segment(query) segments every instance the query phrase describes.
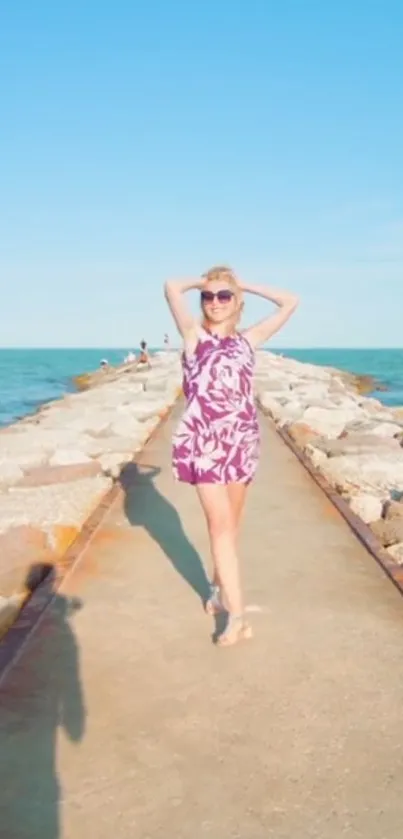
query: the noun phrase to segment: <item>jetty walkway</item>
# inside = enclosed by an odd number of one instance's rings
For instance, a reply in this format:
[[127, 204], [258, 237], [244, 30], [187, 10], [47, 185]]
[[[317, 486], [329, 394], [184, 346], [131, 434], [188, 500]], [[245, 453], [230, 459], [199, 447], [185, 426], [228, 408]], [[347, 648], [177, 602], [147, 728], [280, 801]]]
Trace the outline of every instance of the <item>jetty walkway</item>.
[[223, 650], [211, 644], [212, 623], [199, 605], [206, 583], [200, 558], [208, 554], [207, 537], [195, 494], [190, 487], [174, 484], [170, 469], [170, 440], [177, 407], [144, 449], [138, 463], [125, 468], [124, 487], [0, 684], [0, 839], [190, 839], [320, 839], [401, 839], [403, 819], [403, 603], [400, 595], [266, 419], [261, 417], [263, 445], [261, 468], [249, 496], [240, 545], [254, 640]]

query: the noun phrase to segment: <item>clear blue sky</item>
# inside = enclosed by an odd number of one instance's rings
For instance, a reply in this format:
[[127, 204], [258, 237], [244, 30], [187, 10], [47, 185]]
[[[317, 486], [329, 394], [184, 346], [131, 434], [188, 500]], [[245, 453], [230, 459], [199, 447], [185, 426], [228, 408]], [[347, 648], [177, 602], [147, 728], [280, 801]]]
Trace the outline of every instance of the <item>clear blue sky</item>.
[[[403, 6], [400, 0], [197, 0], [108, 0], [72, 0], [65, 2], [22, 0], [2, 5], [0, 12], [0, 193], [1, 279], [0, 340], [1, 346], [131, 346], [144, 337], [158, 345], [167, 329], [174, 335], [161, 291], [165, 277], [196, 275], [215, 263], [229, 263], [246, 279], [295, 289], [303, 300], [299, 312], [274, 342], [275, 346], [403, 346]], [[261, 316], [266, 306], [251, 297], [246, 308], [247, 322]]]

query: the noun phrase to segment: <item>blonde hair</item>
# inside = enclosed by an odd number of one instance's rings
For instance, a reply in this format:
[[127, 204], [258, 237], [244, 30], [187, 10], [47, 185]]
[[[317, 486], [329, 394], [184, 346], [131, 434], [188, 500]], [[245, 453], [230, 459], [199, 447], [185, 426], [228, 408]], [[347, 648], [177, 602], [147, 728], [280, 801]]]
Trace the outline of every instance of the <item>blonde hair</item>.
[[235, 275], [231, 269], [227, 266], [214, 266], [204, 273], [202, 276], [205, 282], [220, 281], [226, 281], [230, 285], [234, 287], [238, 287]]

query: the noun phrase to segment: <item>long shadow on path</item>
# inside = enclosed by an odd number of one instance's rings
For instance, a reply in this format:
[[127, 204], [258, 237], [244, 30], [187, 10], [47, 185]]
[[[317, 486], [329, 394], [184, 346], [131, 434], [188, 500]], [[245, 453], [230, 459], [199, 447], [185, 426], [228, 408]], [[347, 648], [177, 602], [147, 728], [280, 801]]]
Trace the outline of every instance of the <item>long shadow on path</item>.
[[198, 553], [186, 535], [179, 515], [174, 507], [159, 491], [155, 484], [155, 479], [161, 472], [160, 468], [133, 462], [124, 467], [119, 480], [125, 492], [125, 513], [128, 520], [133, 526], [142, 526], [158, 544], [175, 569], [204, 602], [208, 596], [209, 592], [209, 582], [203, 565]]
[[61, 792], [56, 763], [57, 730], [61, 726], [71, 741], [78, 744], [84, 736], [85, 712], [80, 678], [78, 649], [69, 618], [81, 605], [81, 601], [56, 594], [19, 661], [11, 668], [0, 687], [0, 839], [57, 839], [61, 836], [59, 807]]

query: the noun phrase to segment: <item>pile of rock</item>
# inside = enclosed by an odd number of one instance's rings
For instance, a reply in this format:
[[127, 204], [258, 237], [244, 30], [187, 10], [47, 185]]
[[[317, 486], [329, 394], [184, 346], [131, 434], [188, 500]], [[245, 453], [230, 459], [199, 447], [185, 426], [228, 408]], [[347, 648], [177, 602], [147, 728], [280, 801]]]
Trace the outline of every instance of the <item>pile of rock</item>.
[[0, 431], [0, 595], [8, 595], [19, 590], [28, 566], [39, 560], [53, 561], [61, 555], [77, 535], [86, 519], [109, 489], [124, 465], [142, 448], [152, 432], [178, 395], [181, 383], [180, 358], [172, 352], [155, 355], [151, 371], [124, 370], [122, 375], [112, 376], [106, 381], [99, 380], [96, 387], [82, 393], [70, 394], [55, 402], [45, 405], [33, 416], [28, 417]]
[[388, 409], [377, 400], [363, 396], [355, 385], [354, 378], [338, 371], [302, 363], [266, 352], [259, 352], [257, 358], [256, 380], [255, 384], [258, 400], [263, 410], [271, 416], [276, 424], [287, 432], [298, 447], [337, 492], [347, 500], [351, 508], [365, 523], [369, 524], [381, 543], [396, 562], [403, 563], [403, 418], [401, 410]]

